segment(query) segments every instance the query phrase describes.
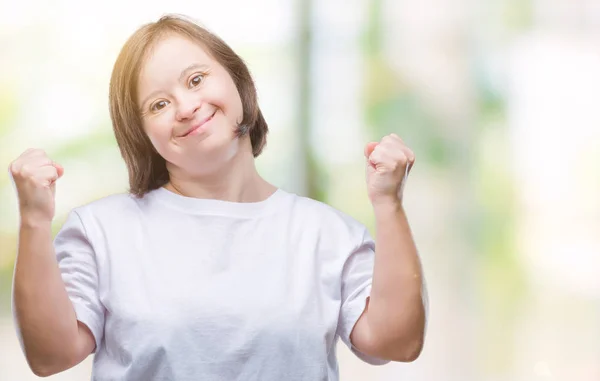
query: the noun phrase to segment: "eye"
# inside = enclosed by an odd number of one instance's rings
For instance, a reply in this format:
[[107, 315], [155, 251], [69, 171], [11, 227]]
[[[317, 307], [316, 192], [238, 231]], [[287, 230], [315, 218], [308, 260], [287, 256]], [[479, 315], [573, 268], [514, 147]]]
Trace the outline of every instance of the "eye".
[[150, 106], [151, 111], [155, 111], [153, 112], [159, 111], [168, 105], [169, 102], [165, 100], [161, 100], [154, 103]]
[[198, 86], [202, 81], [204, 77], [204, 75], [202, 74], [197, 74], [192, 77], [191, 78], [188, 84], [189, 88], [192, 88]]

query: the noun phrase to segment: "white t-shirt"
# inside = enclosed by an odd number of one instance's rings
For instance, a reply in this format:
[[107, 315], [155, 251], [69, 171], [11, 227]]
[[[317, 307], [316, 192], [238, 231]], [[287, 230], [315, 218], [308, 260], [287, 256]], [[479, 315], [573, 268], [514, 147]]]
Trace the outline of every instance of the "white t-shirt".
[[92, 379], [133, 381], [170, 380], [259, 380], [263, 381], [338, 380], [336, 345], [338, 336], [363, 360], [373, 364], [387, 363], [358, 352], [349, 341], [350, 332], [363, 311], [371, 286], [375, 245], [364, 226], [346, 215], [322, 203], [279, 190], [262, 203], [244, 203], [188, 198], [160, 188], [139, 199], [127, 194], [109, 196], [73, 210], [54, 241], [60, 270], [78, 319], [90, 328], [96, 340]]

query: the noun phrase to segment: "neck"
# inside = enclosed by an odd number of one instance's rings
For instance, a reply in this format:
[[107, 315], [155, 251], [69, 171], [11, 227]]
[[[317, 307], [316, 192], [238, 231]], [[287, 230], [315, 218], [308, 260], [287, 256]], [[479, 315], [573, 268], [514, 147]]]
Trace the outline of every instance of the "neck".
[[266, 200], [277, 188], [265, 181], [257, 172], [253, 155], [251, 151], [244, 150], [230, 160], [217, 170], [210, 173], [199, 175], [186, 173], [182, 170], [170, 171], [170, 181], [165, 185], [166, 189], [187, 197], [206, 199], [212, 199], [235, 202], [257, 202]]

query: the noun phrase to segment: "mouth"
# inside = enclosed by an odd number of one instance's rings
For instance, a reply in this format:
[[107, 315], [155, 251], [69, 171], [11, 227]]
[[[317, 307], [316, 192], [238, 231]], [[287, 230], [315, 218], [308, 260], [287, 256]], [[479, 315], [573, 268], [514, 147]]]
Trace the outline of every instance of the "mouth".
[[197, 123], [191, 126], [184, 134], [179, 136], [180, 137], [186, 137], [193, 134], [195, 135], [204, 131], [207, 123], [210, 122], [216, 113], [216, 110], [215, 112], [209, 116], [201, 120]]

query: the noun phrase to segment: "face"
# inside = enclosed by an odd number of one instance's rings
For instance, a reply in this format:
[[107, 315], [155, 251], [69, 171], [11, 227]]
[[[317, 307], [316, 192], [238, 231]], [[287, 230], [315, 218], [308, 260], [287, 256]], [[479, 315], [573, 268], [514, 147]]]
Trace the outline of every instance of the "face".
[[138, 104], [144, 129], [159, 154], [166, 160], [169, 171], [184, 171], [192, 175], [206, 173], [214, 170], [235, 156], [240, 147], [239, 140], [235, 135], [235, 131], [243, 116], [241, 99], [234, 82], [224, 67], [217, 62], [196, 42], [175, 34], [163, 38], [154, 46], [141, 69], [138, 86]]

